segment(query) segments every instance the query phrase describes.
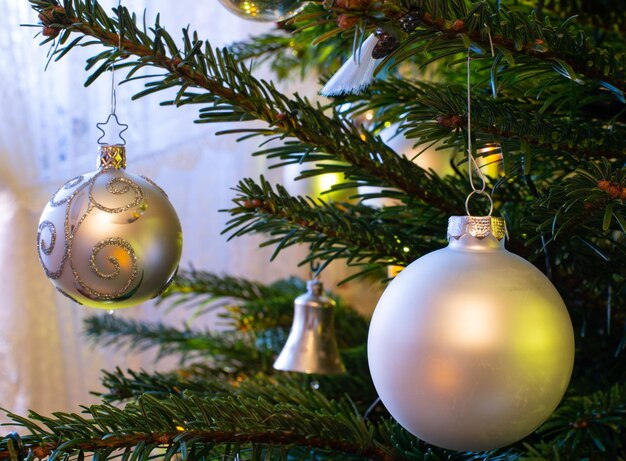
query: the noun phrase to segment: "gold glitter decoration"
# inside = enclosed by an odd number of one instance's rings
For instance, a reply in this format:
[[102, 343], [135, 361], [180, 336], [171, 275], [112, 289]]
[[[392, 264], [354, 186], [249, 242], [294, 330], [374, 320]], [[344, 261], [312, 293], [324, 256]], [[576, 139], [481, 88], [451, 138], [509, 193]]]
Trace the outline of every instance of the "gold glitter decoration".
[[[134, 291], [137, 287], [130, 290], [131, 286], [138, 276], [136, 256], [131, 244], [120, 238], [114, 237], [100, 241], [92, 250], [90, 265], [95, 274], [104, 279], [113, 279], [120, 275], [120, 265], [118, 260], [112, 257], [108, 258], [115, 270], [109, 274], [105, 274], [96, 267], [96, 255], [106, 246], [114, 245], [123, 249], [132, 261], [131, 274], [129, 278], [122, 288], [111, 293], [103, 293], [88, 286], [84, 281], [75, 266], [72, 256], [72, 244], [81, 226], [92, 210], [96, 208], [111, 214], [121, 213], [139, 205], [144, 199], [144, 194], [140, 187], [132, 181], [126, 178], [113, 178], [107, 183], [106, 191], [114, 195], [123, 195], [132, 189], [136, 195], [129, 204], [115, 208], [107, 207], [96, 201], [93, 196], [93, 190], [96, 180], [109, 169], [104, 167], [82, 184], [84, 176], [79, 176], [69, 181], [56, 191], [49, 203], [53, 207], [66, 204], [64, 224], [65, 243], [64, 252], [59, 267], [53, 271], [46, 266], [39, 253], [41, 263], [47, 276], [52, 279], [58, 279], [61, 275], [68, 260], [75, 279], [81, 289], [81, 294], [90, 299], [101, 301], [112, 301], [120, 297], [127, 295], [129, 291]], [[37, 239], [38, 250], [47, 255], [53, 252], [56, 241], [56, 230], [51, 222], [45, 221], [40, 224]], [[86, 209], [75, 224], [71, 226], [71, 205], [76, 196], [87, 187], [89, 187], [88, 197], [89, 201]], [[48, 246], [43, 239], [42, 232], [45, 228], [51, 232], [51, 242]], [[57, 200], [57, 196], [61, 190], [69, 190], [76, 187], [67, 197]], [[64, 292], [67, 297], [73, 298]], [[115, 186], [121, 183], [121, 187]]]
[[[39, 226], [37, 240], [39, 243], [39, 247], [45, 255], [50, 255], [54, 249], [56, 242], [56, 230], [53, 223], [49, 221], [43, 221]], [[41, 238], [41, 232], [46, 228], [50, 233], [51, 237], [50, 244], [46, 245], [45, 241]]]
[[132, 284], [137, 276], [137, 261], [135, 253], [131, 245], [125, 239], [113, 237], [100, 241], [92, 250], [90, 261], [90, 266], [92, 270], [98, 277], [109, 280], [114, 279], [119, 276], [121, 270], [119, 260], [114, 257], [109, 257], [108, 260], [114, 267], [114, 272], [107, 274], [101, 272], [97, 265], [97, 257], [100, 251], [108, 246], [115, 246], [123, 249], [132, 262], [131, 275], [126, 283], [124, 287], [112, 293], [102, 293], [90, 288], [82, 283], [78, 274], [74, 272], [75, 277], [90, 296], [100, 300], [113, 300], [126, 294]]
[[59, 188], [53, 195], [50, 201], [50, 205], [54, 207], [59, 206], [69, 201], [73, 198], [73, 194], [70, 195], [63, 199], [59, 201], [55, 200], [57, 195], [63, 190], [69, 190], [75, 187], [81, 183], [84, 178], [82, 175], [74, 178], [68, 181]]
[[[114, 195], [122, 195], [127, 193], [131, 188], [135, 194], [135, 199], [131, 202], [121, 207], [113, 208], [107, 207], [96, 201], [93, 197], [93, 191], [94, 183], [92, 183], [89, 192], [89, 201], [97, 208], [108, 213], [120, 213], [139, 206], [144, 198], [143, 192], [139, 186], [129, 179], [117, 177], [112, 179], [106, 184], [106, 191]], [[114, 187], [117, 183], [121, 183], [122, 187], [118, 188]]]
[[482, 217], [474, 216], [453, 216], [449, 218], [448, 231], [448, 238], [459, 239], [464, 235], [468, 234], [478, 239], [483, 239], [489, 236], [492, 236], [499, 240], [506, 238], [507, 234], [505, 221], [503, 218], [487, 216]]
[[98, 168], [103, 168], [126, 169], [126, 154], [125, 147], [121, 145], [105, 145], [100, 147], [97, 165]]

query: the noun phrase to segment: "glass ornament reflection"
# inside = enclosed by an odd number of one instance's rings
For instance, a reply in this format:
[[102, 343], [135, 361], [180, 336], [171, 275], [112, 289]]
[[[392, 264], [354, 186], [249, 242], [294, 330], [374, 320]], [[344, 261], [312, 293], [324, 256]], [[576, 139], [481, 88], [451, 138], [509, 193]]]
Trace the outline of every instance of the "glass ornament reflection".
[[276, 22], [286, 20], [292, 17], [299, 12], [305, 7], [305, 1], [297, 0], [218, 0], [230, 11], [240, 17], [245, 19], [263, 22]]

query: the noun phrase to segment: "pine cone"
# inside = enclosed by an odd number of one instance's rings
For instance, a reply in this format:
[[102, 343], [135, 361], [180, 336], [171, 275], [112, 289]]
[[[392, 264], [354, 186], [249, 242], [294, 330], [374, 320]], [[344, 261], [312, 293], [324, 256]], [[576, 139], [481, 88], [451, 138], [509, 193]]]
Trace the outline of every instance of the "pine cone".
[[619, 198], [622, 192], [622, 189], [616, 184], [611, 184], [608, 188], [607, 193], [610, 197], [614, 199]]
[[378, 38], [378, 42], [375, 46], [372, 52], [372, 58], [377, 59], [383, 58], [388, 55], [396, 49], [400, 44], [397, 38], [381, 29], [377, 29], [375, 33], [376, 37]]
[[59, 29], [53, 27], [47, 26], [43, 26], [43, 29], [42, 34], [46, 37], [55, 37], [59, 35], [60, 31]]
[[626, 188], [622, 188], [619, 184], [611, 182], [607, 180], [600, 180], [597, 184], [598, 188], [608, 194], [611, 198], [615, 199], [619, 198], [622, 200], [626, 200]]
[[465, 23], [463, 20], [459, 19], [458, 19], [453, 22], [452, 27], [451, 27], [453, 31], [458, 33], [462, 32], [465, 28]]
[[38, 16], [38, 17], [43, 25], [43, 35], [47, 37], [55, 37], [59, 35], [61, 29], [54, 27], [50, 24], [68, 24], [72, 23], [67, 18], [65, 9], [60, 6], [54, 6], [41, 11]]
[[353, 27], [357, 24], [358, 20], [359, 19], [355, 16], [347, 15], [348, 14], [343, 14], [338, 16], [337, 20], [337, 24], [339, 28], [345, 29], [349, 29]]
[[422, 21], [424, 17], [425, 12], [422, 8], [418, 8], [410, 11], [400, 19], [400, 27], [402, 31], [406, 33], [410, 33], [414, 31], [418, 27]]
[[442, 115], [437, 117], [436, 120], [438, 124], [446, 128], [456, 129], [461, 127], [463, 123], [463, 119], [461, 116], [454, 114], [448, 115]]
[[64, 8], [60, 6], [54, 6], [41, 11], [38, 16], [41, 22], [45, 26], [49, 26], [52, 24], [68, 24], [70, 23], [66, 15], [66, 12]]
[[36, 458], [41, 459], [47, 458], [50, 454], [49, 450], [43, 447], [39, 446], [32, 448], [33, 454]]

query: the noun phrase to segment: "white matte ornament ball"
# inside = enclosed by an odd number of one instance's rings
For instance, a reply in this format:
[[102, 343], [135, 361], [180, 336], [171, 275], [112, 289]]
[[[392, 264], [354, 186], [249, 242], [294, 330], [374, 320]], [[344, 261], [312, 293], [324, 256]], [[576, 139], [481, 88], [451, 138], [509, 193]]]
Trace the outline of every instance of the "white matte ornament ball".
[[[382, 401], [391, 414], [404, 428], [427, 443], [449, 449], [463, 451], [480, 451], [500, 448], [526, 437], [549, 417], [561, 400], [570, 380], [574, 358], [574, 334], [568, 312], [558, 292], [547, 278], [534, 265], [504, 249], [503, 224], [492, 218], [470, 217], [452, 217], [448, 246], [419, 258], [400, 273], [385, 290], [374, 312], [368, 337], [368, 358], [373, 381]], [[492, 228], [497, 225], [503, 229], [500, 237]]]
[[286, 20], [294, 16], [304, 8], [306, 2], [303, 0], [218, 0], [230, 11], [240, 17], [245, 19], [263, 22], [276, 22]]
[[[178, 216], [163, 190], [147, 178], [128, 173], [121, 167], [106, 166], [68, 181], [54, 194], [41, 215], [37, 240], [39, 257], [46, 274], [60, 292], [82, 305], [110, 310], [133, 306], [158, 296], [169, 284], [176, 273], [182, 249], [182, 232]], [[123, 150], [121, 146], [106, 146]]]

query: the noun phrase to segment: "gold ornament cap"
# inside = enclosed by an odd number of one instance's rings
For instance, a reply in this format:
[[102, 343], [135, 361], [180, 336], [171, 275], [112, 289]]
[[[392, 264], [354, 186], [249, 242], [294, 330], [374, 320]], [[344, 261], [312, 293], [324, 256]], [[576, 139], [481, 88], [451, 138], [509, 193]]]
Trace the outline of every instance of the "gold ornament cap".
[[100, 145], [97, 162], [97, 168], [103, 168], [126, 169], [126, 147], [120, 144], [114, 145]]
[[449, 240], [453, 239], [457, 240], [466, 235], [470, 235], [478, 239], [483, 239], [489, 236], [495, 237], [499, 241], [505, 239], [507, 235], [506, 223], [504, 219], [499, 217], [485, 216], [469, 216], [451, 216], [449, 219], [447, 235]]

